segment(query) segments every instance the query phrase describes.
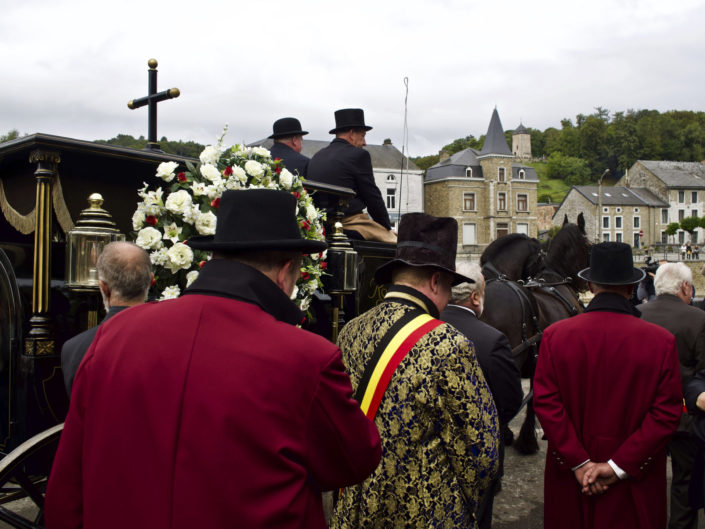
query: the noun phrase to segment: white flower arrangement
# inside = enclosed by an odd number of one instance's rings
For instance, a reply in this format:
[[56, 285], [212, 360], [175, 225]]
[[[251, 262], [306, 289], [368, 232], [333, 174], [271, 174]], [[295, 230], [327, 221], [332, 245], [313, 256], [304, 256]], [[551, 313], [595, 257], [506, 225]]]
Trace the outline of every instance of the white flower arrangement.
[[[151, 190], [147, 184], [138, 192], [140, 199], [132, 219], [136, 243], [150, 253], [155, 275], [154, 295], [160, 300], [175, 298], [195, 280], [201, 267], [210, 257], [209, 253], [192, 249], [183, 242], [194, 235], [214, 235], [220, 197], [226, 189], [264, 188], [284, 190], [295, 196], [298, 202], [297, 219], [304, 239], [324, 240], [323, 222], [326, 214], [316, 209], [308, 192], [303, 188], [303, 179], [287, 170], [280, 159], [272, 160], [269, 150], [259, 147], [250, 148], [239, 144], [225, 149], [222, 144], [224, 133], [215, 145], [207, 146], [199, 156], [200, 163], [197, 167], [187, 161], [185, 171], [177, 172], [179, 164], [175, 162], [162, 162], [157, 169], [156, 176], [169, 185], [165, 190], [161, 186]], [[313, 292], [321, 286], [321, 277], [326, 267], [324, 253], [304, 256], [300, 278], [292, 297], [302, 310], [307, 310]]]

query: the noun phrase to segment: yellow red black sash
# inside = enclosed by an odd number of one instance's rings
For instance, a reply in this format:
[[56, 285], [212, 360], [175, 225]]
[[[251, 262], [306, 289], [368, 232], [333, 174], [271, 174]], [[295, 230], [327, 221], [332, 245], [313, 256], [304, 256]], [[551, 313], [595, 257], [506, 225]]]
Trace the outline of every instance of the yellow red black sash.
[[394, 372], [409, 351], [423, 336], [444, 322], [434, 318], [421, 309], [408, 312], [390, 328], [378, 345], [366, 368], [355, 395], [355, 399], [360, 403], [361, 408], [368, 418], [373, 420], [389, 383]]

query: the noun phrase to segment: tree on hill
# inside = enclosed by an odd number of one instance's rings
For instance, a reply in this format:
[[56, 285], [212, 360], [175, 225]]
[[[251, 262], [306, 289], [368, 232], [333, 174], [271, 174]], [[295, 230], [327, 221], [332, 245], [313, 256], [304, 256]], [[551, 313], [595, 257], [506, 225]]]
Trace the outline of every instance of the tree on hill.
[[[205, 146], [192, 141], [169, 141], [166, 137], [162, 137], [159, 141], [161, 149], [166, 153], [179, 155], [189, 157], [197, 158]], [[96, 143], [108, 145], [116, 145], [136, 149], [144, 149], [147, 144], [147, 140], [142, 136], [135, 138], [133, 136], [124, 134], [119, 134], [115, 137], [108, 140], [96, 140]]]

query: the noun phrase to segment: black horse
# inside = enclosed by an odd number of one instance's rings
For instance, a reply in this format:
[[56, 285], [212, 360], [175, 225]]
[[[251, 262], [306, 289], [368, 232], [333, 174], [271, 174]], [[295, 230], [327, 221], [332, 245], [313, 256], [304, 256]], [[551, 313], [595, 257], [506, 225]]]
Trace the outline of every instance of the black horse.
[[542, 269], [544, 252], [539, 241], [524, 234], [510, 234], [499, 238], [488, 245], [481, 256], [480, 263], [483, 269], [483, 274], [486, 279], [497, 278], [501, 275], [512, 281], [526, 280], [536, 275]]
[[[577, 293], [586, 288], [586, 284], [577, 277], [577, 272], [589, 265], [589, 242], [585, 234], [583, 214], [578, 217], [578, 224], [565, 223], [550, 243], [541, 269], [531, 280], [520, 283], [503, 278], [486, 280], [485, 303], [482, 319], [505, 334], [508, 338], [517, 365], [523, 378], [533, 378], [542, 330], [552, 323], [583, 311]], [[527, 413], [515, 446], [519, 452], [529, 454], [538, 452], [538, 445], [535, 432], [535, 417], [530, 393], [526, 399]]]

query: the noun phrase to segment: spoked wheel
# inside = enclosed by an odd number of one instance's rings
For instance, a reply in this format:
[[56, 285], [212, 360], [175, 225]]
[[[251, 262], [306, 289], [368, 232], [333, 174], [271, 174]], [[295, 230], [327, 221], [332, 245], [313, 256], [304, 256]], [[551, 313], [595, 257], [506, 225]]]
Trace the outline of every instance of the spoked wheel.
[[49, 473], [63, 427], [62, 423], [40, 433], [21, 444], [0, 461], [0, 520], [15, 528], [26, 529], [42, 529], [44, 522], [44, 496]]

